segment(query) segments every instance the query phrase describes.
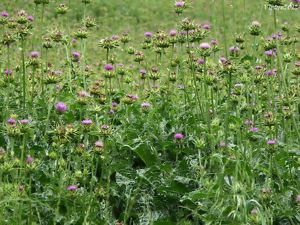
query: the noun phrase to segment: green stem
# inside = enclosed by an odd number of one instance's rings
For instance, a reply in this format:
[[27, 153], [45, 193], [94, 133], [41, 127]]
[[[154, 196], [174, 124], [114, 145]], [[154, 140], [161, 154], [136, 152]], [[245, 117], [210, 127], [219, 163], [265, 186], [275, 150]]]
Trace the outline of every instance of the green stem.
[[25, 62], [25, 49], [24, 38], [22, 38], [21, 41], [21, 47], [22, 51], [21, 49], [22, 59], [22, 73], [23, 89], [23, 109], [27, 108], [26, 107], [26, 79]]

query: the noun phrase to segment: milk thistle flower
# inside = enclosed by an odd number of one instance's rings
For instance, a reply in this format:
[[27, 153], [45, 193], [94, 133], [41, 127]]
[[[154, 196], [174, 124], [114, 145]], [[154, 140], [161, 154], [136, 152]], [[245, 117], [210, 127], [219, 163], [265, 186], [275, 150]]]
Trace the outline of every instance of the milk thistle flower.
[[178, 15], [182, 13], [184, 9], [185, 7], [186, 9], [186, 3], [183, 1], [176, 1], [174, 5], [175, 7], [175, 13], [179, 14]]
[[87, 126], [93, 125], [91, 124], [93, 123], [91, 119], [86, 119], [81, 121], [82, 125]]
[[16, 124], [16, 120], [14, 118], [10, 118], [7, 120], [7, 124], [13, 126]]
[[80, 57], [80, 53], [78, 52], [73, 52], [72, 54], [73, 58], [73, 62], [79, 62]]
[[6, 69], [4, 72], [5, 75], [7, 76], [11, 76], [13, 72], [12, 71], [11, 69]]
[[251, 132], [255, 133], [259, 132], [259, 129], [255, 127], [252, 127], [248, 130]]
[[27, 125], [30, 121], [27, 119], [23, 119], [18, 122], [23, 125]]
[[201, 43], [200, 45], [200, 49], [207, 50], [211, 48], [210, 44], [206, 43]]
[[1, 12], [0, 15], [2, 17], [7, 17], [5, 18], [9, 17], [9, 13], [5, 11]]
[[67, 111], [67, 109], [68, 109], [66, 104], [62, 102], [58, 102], [55, 106], [56, 110], [60, 113], [63, 113]]
[[95, 142], [95, 147], [98, 148], [103, 148], [104, 146], [103, 142], [98, 140], [98, 141]]
[[144, 35], [144, 37], [149, 38], [151, 38], [153, 36], [152, 32], [145, 32]]
[[175, 37], [177, 33], [177, 31], [175, 30], [171, 30], [169, 33], [169, 34], [171, 37]]
[[30, 15], [30, 16], [27, 17], [28, 21], [33, 22], [34, 21], [34, 17]]
[[28, 164], [32, 164], [34, 162], [34, 158], [32, 156], [28, 156], [26, 160], [27, 165]]
[[180, 133], [175, 133], [174, 135], [174, 139], [177, 140], [182, 140], [184, 137], [184, 135]]
[[299, 193], [296, 197], [296, 203], [299, 204], [300, 204], [300, 195]]
[[30, 57], [33, 59], [36, 59], [40, 57], [40, 53], [37, 51], [33, 51], [30, 53]]
[[104, 67], [105, 70], [108, 71], [112, 71], [114, 68], [112, 64], [106, 64]]
[[67, 190], [70, 191], [75, 191], [79, 188], [78, 187], [77, 185], [71, 185], [67, 187]]
[[272, 139], [270, 140], [268, 140], [267, 143], [269, 145], [273, 145], [277, 144], [277, 141]]

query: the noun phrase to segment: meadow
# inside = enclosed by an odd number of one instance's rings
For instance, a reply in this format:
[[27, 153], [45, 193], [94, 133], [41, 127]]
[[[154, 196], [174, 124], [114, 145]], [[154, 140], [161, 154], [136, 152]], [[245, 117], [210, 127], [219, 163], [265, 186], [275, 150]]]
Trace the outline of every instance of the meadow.
[[1, 0], [0, 5], [0, 225], [50, 224], [57, 225], [300, 225], [300, 22], [300, 0], [175, 0]]

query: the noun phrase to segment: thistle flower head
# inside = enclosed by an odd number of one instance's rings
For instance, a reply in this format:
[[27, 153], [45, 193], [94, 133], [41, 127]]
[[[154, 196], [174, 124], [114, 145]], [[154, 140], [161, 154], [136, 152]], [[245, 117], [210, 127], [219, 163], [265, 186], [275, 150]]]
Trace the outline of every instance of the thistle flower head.
[[4, 11], [0, 13], [0, 16], [3, 17], [9, 17], [9, 13], [5, 11]]
[[277, 141], [272, 139], [271, 139], [267, 141], [268, 146], [269, 145], [273, 145], [277, 144]]
[[112, 71], [114, 68], [112, 64], [106, 64], [104, 67], [105, 70], [108, 71]]
[[180, 140], [184, 138], [184, 135], [181, 133], [175, 133], [174, 136], [175, 141], [176, 140]]
[[153, 36], [152, 32], [145, 32], [144, 35], [144, 37], [149, 38], [151, 38]]
[[208, 43], [201, 43], [200, 45], [200, 49], [207, 50], [211, 48], [210, 44]]
[[75, 191], [79, 188], [78, 187], [77, 185], [71, 185], [67, 187], [67, 190], [70, 191]]
[[60, 113], [63, 113], [67, 111], [68, 108], [66, 104], [62, 102], [58, 102], [58, 104], [57, 102], [55, 106], [56, 110]]
[[86, 119], [81, 121], [82, 125], [87, 126], [92, 125], [93, 121], [90, 119]]
[[10, 118], [7, 120], [7, 124], [12, 126], [16, 124], [16, 119], [12, 118]]

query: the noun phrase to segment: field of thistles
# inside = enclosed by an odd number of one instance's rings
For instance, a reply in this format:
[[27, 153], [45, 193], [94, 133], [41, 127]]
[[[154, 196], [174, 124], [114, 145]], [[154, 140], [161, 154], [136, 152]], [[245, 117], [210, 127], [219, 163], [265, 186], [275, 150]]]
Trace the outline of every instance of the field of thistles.
[[170, 0], [108, 0], [0, 0], [0, 225], [179, 225], [300, 225], [300, 0]]

